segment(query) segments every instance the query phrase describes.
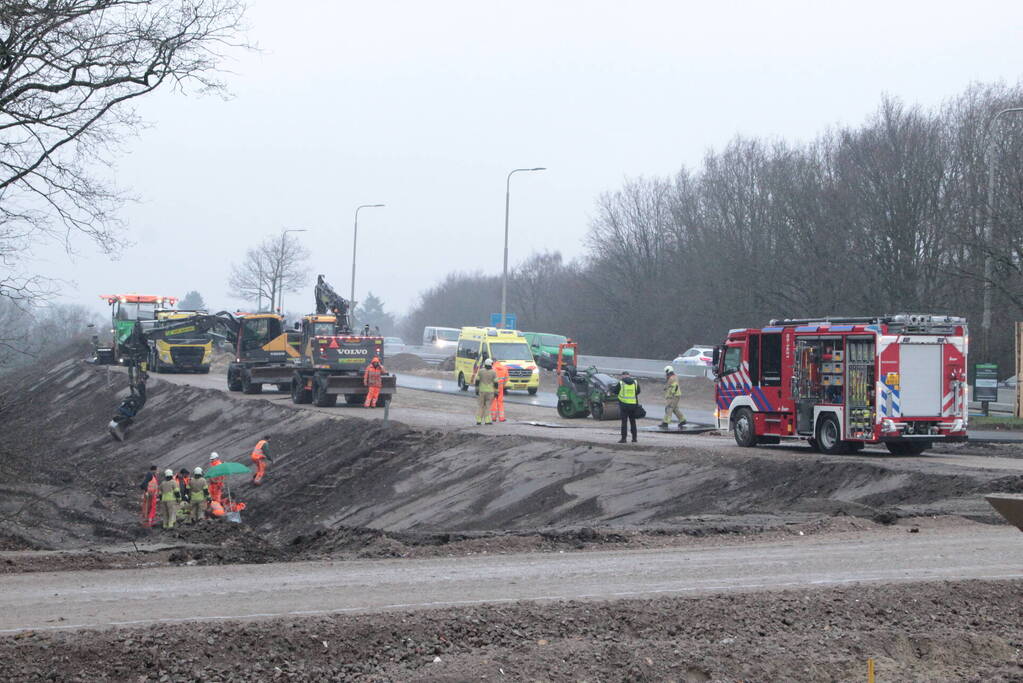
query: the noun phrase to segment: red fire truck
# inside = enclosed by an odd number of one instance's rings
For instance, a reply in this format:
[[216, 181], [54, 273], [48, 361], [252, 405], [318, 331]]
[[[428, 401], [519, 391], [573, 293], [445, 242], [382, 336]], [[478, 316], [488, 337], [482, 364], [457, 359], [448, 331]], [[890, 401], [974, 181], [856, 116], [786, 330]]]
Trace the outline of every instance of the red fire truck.
[[884, 443], [892, 454], [920, 454], [937, 441], [965, 441], [968, 417], [967, 364], [968, 331], [965, 320], [957, 317], [903, 314], [877, 317], [772, 320], [767, 328], [730, 330], [724, 345], [714, 348], [718, 429], [729, 428], [739, 446], [779, 443], [782, 438], [803, 438], [823, 453], [838, 454], [859, 450], [866, 444]]

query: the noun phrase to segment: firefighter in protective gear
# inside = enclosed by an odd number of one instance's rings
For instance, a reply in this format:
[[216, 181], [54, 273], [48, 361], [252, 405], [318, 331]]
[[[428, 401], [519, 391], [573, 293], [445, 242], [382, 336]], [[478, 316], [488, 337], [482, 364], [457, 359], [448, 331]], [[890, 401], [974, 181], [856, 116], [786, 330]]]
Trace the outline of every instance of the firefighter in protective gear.
[[272, 458], [269, 453], [269, 446], [270, 436], [264, 436], [261, 440], [257, 442], [251, 453], [251, 457], [257, 468], [252, 480], [253, 485], [260, 485], [266, 474], [266, 461], [273, 462]]
[[159, 486], [159, 494], [160, 508], [164, 529], [170, 529], [174, 528], [176, 520], [178, 504], [181, 498], [178, 482], [174, 478], [174, 472], [169, 469], [164, 471], [164, 479]]
[[639, 403], [638, 397], [640, 393], [640, 387], [637, 381], [632, 377], [628, 371], [622, 371], [620, 380], [612, 389], [612, 393], [617, 394], [621, 421], [621, 437], [619, 443], [626, 443], [627, 428], [631, 427], [632, 442], [637, 442], [636, 415], [638, 411]]
[[[209, 496], [210, 502], [215, 502], [218, 506], [221, 505], [221, 499], [224, 487], [224, 476], [219, 476], [208, 480]], [[211, 468], [222, 463], [217, 452], [212, 452], [209, 457], [209, 467]]]
[[497, 362], [493, 364], [493, 369], [496, 375], [496, 380], [494, 397], [490, 410], [493, 421], [505, 422], [504, 400], [504, 396], [509, 377], [509, 371], [504, 362]]
[[203, 475], [203, 471], [201, 467], [196, 467], [189, 483], [190, 503], [190, 519], [193, 524], [205, 518], [207, 500], [209, 496], [209, 491], [208, 484]]
[[679, 380], [675, 372], [673, 366], [665, 366], [666, 382], [664, 390], [665, 408], [664, 416], [659, 428], [662, 430], [668, 430], [670, 426], [671, 420], [673, 414], [679, 419], [678, 428], [680, 432], [687, 421], [679, 406], [681, 395]]
[[470, 383], [478, 383], [478, 405], [476, 415], [476, 425], [492, 424], [490, 406], [496, 386], [497, 380], [496, 372], [492, 368], [493, 363], [488, 357], [484, 362], [483, 368], [479, 369], [474, 373]]
[[374, 357], [364, 373], [364, 384], [368, 389], [367, 395], [365, 400], [364, 407], [369, 408], [376, 408], [378, 399], [382, 385], [382, 375], [387, 372], [381, 363], [379, 357]]
[[143, 492], [141, 513], [142, 521], [142, 526], [148, 528], [152, 527], [156, 517], [159, 494], [159, 479], [156, 465], [152, 465], [141, 486]]

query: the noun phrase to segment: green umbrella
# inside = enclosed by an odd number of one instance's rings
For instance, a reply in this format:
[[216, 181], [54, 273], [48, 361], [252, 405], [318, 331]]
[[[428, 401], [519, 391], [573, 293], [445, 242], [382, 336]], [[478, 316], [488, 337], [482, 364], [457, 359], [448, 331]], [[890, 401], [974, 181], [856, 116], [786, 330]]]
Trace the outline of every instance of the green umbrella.
[[207, 469], [204, 476], [208, 478], [236, 474], [251, 474], [251, 469], [247, 466], [241, 463], [229, 462], [225, 462]]

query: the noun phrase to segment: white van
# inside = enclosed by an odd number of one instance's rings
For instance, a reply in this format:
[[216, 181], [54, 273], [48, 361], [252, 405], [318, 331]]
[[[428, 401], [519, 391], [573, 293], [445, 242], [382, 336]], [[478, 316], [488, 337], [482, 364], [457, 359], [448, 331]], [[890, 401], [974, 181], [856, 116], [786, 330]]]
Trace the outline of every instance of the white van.
[[457, 345], [460, 329], [456, 328], [428, 326], [424, 328], [422, 346], [433, 347], [439, 349], [454, 349]]

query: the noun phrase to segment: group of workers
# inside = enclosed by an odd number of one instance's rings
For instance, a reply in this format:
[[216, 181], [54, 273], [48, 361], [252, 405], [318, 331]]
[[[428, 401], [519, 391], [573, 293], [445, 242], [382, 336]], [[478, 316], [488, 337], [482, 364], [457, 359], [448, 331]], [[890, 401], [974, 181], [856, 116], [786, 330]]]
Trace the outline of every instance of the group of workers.
[[[630, 431], [632, 443], [637, 441], [637, 431], [636, 420], [640, 411], [639, 397], [641, 390], [639, 383], [628, 371], [623, 371], [618, 382], [611, 389], [612, 393], [617, 396], [621, 423], [619, 443], [625, 443]], [[680, 410], [681, 390], [679, 380], [672, 366], [668, 365], [664, 369], [666, 379], [663, 394], [665, 405], [663, 418], [659, 425], [659, 430], [669, 431], [673, 415], [678, 419], [678, 430], [682, 431], [687, 422], [684, 413]]]
[[[193, 524], [206, 518], [223, 516], [228, 509], [236, 510], [244, 508], [244, 504], [232, 502], [224, 498], [225, 476], [206, 477], [202, 467], [195, 467], [191, 473], [184, 467], [175, 475], [172, 469], [165, 469], [161, 481], [157, 466], [152, 464], [141, 485], [142, 494], [142, 526], [149, 528], [154, 526], [158, 510], [164, 529], [174, 529], [180, 512]], [[257, 442], [250, 455], [256, 467], [251, 483], [257, 486], [262, 484], [267, 472], [267, 462], [273, 462], [269, 452], [270, 436], [265, 436]], [[223, 463], [217, 451], [209, 455], [208, 471]]]
[[504, 405], [504, 397], [510, 373], [504, 363], [494, 361], [490, 358], [485, 358], [482, 366], [475, 370], [470, 383], [478, 383], [478, 401], [476, 415], [476, 424], [480, 425], [506, 421]]

